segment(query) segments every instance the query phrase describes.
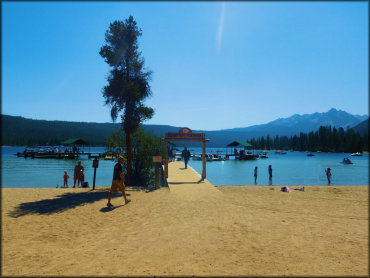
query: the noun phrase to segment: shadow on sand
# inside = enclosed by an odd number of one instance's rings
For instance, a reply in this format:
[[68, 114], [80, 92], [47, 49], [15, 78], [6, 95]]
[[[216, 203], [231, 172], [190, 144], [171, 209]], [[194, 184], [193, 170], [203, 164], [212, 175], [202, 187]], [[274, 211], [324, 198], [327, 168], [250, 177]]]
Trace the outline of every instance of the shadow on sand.
[[168, 182], [169, 185], [184, 184], [198, 184], [204, 181], [204, 179], [200, 179], [199, 181], [191, 182]]
[[[46, 199], [38, 201], [32, 202], [22, 203], [17, 206], [14, 210], [9, 213], [9, 216], [15, 218], [26, 215], [31, 214], [36, 214], [45, 215], [62, 212], [79, 206], [99, 201], [103, 199], [107, 199], [108, 197], [109, 188], [107, 189], [90, 190], [86, 192], [70, 193], [65, 193], [57, 196], [53, 199]], [[122, 198], [122, 193], [114, 193], [112, 197], [113, 198], [119, 197]], [[131, 194], [126, 193], [127, 197]]]

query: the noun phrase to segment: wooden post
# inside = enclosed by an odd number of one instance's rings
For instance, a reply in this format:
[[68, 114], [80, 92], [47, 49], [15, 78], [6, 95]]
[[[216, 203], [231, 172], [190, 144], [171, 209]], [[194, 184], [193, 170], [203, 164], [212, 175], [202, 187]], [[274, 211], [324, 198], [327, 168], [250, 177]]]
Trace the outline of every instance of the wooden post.
[[93, 190], [95, 190], [96, 173], [96, 170], [98, 167], [99, 162], [97, 158], [96, 157], [93, 161], [94, 174], [93, 183]]
[[159, 173], [160, 162], [162, 161], [162, 157], [160, 156], [159, 155], [159, 151], [157, 148], [155, 151], [155, 157], [154, 155], [153, 160], [155, 167], [155, 188], [158, 189], [159, 187], [159, 178], [160, 171]]
[[94, 168], [94, 172], [93, 185], [93, 190], [95, 190], [95, 186], [96, 176], [96, 168]]
[[169, 142], [165, 141], [165, 152], [164, 156], [166, 158], [162, 161], [164, 161], [164, 178], [167, 179], [168, 177], [168, 143]]
[[202, 141], [202, 163], [203, 167], [202, 172], [202, 179], [205, 179], [206, 177], [206, 164], [205, 149], [205, 141]]
[[159, 187], [159, 177], [160, 179], [159, 174], [160, 174], [159, 170], [160, 164], [156, 162], [155, 165], [155, 188], [158, 189]]
[[164, 167], [165, 169], [164, 174], [164, 178], [167, 179], [168, 177], [168, 159], [164, 159]]

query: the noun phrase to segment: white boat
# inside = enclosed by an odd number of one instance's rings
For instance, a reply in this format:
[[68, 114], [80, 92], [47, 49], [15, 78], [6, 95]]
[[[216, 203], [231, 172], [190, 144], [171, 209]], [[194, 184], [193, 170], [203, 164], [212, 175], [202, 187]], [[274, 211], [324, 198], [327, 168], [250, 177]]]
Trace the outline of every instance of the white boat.
[[214, 161], [224, 161], [227, 159], [220, 156], [222, 155], [217, 154], [211, 154], [213, 162]]
[[351, 156], [362, 156], [362, 153], [358, 152], [354, 153], [352, 153]]
[[259, 155], [260, 158], [268, 158], [267, 153], [268, 152], [260, 152]]
[[202, 160], [202, 156], [200, 155], [193, 154], [192, 157], [193, 160], [196, 160], [201, 161]]

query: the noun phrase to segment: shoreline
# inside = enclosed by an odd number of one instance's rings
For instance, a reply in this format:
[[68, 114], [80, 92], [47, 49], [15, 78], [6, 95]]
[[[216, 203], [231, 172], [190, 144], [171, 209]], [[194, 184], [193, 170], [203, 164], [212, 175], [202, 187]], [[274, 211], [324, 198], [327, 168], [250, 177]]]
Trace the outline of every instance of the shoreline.
[[[273, 188], [282, 187], [286, 186], [294, 188], [297, 187], [297, 188], [306, 187], [369, 187], [370, 185], [369, 184], [365, 185], [332, 185], [334, 184], [326, 185], [267, 185], [215, 185], [211, 184], [216, 188], [219, 187], [268, 187]], [[2, 189], [75, 189], [92, 190], [92, 185], [87, 188], [77, 188], [70, 187], [66, 188], [60, 187], [3, 187], [2, 185]], [[147, 188], [138, 186], [140, 187], [131, 186], [133, 187], [128, 187], [130, 188], [140, 190], [150, 190], [154, 188], [154, 187]], [[96, 189], [103, 188], [109, 188], [106, 186], [95, 186]], [[168, 188], [167, 186], [163, 186], [160, 188]]]
[[[331, 152], [317, 151], [313, 151], [307, 150], [303, 151], [293, 150], [294, 151], [289, 150], [285, 150], [283, 151], [290, 152], [297, 152], [308, 153], [306, 152], [315, 153], [324, 153], [343, 154], [350, 154], [354, 152]], [[24, 145], [19, 146], [9, 145], [1, 145], [1, 147], [25, 147], [23, 148], [29, 147]], [[276, 149], [267, 150], [257, 149], [253, 151], [263, 151], [272, 152], [279, 151], [278, 149], [274, 150]], [[209, 147], [207, 148], [214, 149], [223, 149], [227, 148], [224, 146], [220, 146], [222, 147]], [[100, 148], [104, 148], [107, 146], [103, 145], [101, 146], [87, 146], [83, 148], [95, 147]], [[370, 154], [370, 152], [368, 151], [363, 151], [360, 151], [360, 153], [365, 154]], [[192, 147], [195, 148], [199, 148], [197, 147]], [[40, 144], [39, 146], [41, 146]]]
[[2, 276], [82, 276], [173, 276], [218, 276], [347, 276], [368, 275], [368, 224], [369, 188], [362, 186], [307, 186], [304, 192], [294, 190], [290, 193], [280, 192], [280, 186], [215, 186], [218, 194], [204, 195], [198, 193], [196, 187], [188, 192], [173, 192], [165, 187], [152, 191], [127, 187], [130, 203], [126, 206], [121, 195], [115, 193], [111, 202], [115, 205], [112, 209], [106, 207], [109, 187], [98, 187], [93, 191], [88, 188], [69, 188], [62, 191], [57, 188], [2, 188]]

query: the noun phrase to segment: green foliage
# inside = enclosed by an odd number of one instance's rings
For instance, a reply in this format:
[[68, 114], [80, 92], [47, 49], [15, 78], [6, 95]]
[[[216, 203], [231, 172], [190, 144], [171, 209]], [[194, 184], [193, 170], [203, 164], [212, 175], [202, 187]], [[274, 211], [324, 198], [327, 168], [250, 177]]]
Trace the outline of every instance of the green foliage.
[[111, 107], [111, 117], [114, 122], [122, 110], [121, 119], [123, 128], [125, 131], [126, 140], [125, 141], [127, 153], [127, 182], [130, 186], [132, 182], [133, 153], [132, 155], [132, 135], [142, 122], [153, 117], [154, 111], [152, 108], [144, 106], [143, 102], [151, 93], [149, 82], [152, 72], [144, 70], [144, 58], [141, 57], [141, 52], [138, 51], [138, 38], [142, 33], [131, 15], [126, 21], [115, 21], [111, 24], [105, 34], [105, 45], [102, 46], [99, 53], [111, 68], [110, 73], [107, 79], [108, 83], [103, 89], [103, 95], [105, 99], [105, 103]]
[[266, 141], [264, 137], [257, 139], [254, 138], [248, 141], [251, 144], [257, 149], [281, 149], [288, 150], [290, 149], [300, 151], [311, 151], [334, 152], [347, 152], [368, 151], [368, 134], [362, 136], [352, 129], [348, 129], [345, 132], [342, 127], [337, 130], [336, 128], [321, 126], [318, 131], [306, 134], [301, 132], [299, 136], [295, 135], [289, 138], [285, 136], [276, 137], [272, 141], [268, 135]]
[[110, 137], [106, 137], [106, 150], [104, 154], [105, 155], [116, 157], [116, 158], [126, 153], [126, 147], [125, 149], [126, 144], [125, 139], [125, 135], [121, 128], [117, 131], [112, 132], [112, 136]]
[[111, 106], [111, 118], [116, 121], [120, 111], [124, 110], [124, 114], [121, 116], [124, 129], [127, 131], [133, 131], [138, 128], [141, 122], [152, 117], [155, 111], [151, 108], [143, 106], [143, 100], [152, 94], [148, 83], [152, 72], [144, 70], [144, 58], [141, 57], [141, 52], [138, 51], [138, 38], [142, 33], [131, 15], [126, 21], [115, 21], [111, 24], [105, 34], [105, 45], [103, 45], [99, 53], [111, 68], [108, 78], [108, 84], [103, 89], [103, 94], [106, 104]]
[[[152, 134], [145, 133], [143, 129], [139, 128], [133, 134], [132, 143], [133, 149], [132, 151], [133, 155], [132, 168], [131, 185], [147, 187], [154, 184], [155, 175], [154, 170], [154, 164], [151, 159], [155, 155], [159, 155], [164, 156], [164, 146], [162, 140], [158, 137]], [[121, 155], [127, 157], [125, 149], [125, 134], [123, 130], [120, 130], [112, 133], [112, 137], [107, 137], [106, 154], [113, 155], [117, 157]], [[127, 167], [127, 160], [125, 160], [124, 166]]]

